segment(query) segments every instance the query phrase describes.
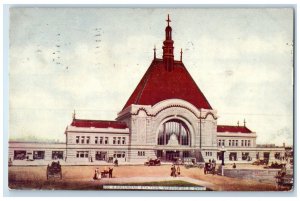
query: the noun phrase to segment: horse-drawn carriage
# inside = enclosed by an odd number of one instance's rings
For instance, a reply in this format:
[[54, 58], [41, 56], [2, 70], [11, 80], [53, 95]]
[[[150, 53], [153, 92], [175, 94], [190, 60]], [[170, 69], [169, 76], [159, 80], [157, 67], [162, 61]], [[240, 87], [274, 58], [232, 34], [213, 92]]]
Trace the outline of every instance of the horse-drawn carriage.
[[150, 159], [146, 162], [143, 164], [146, 166], [160, 166], [161, 164], [160, 159], [156, 158], [158, 159]]
[[216, 173], [215, 166], [216, 168], [215, 163], [207, 162], [206, 162], [204, 168], [204, 174], [214, 174], [212, 175], [216, 174]]
[[52, 162], [50, 167], [50, 165], [47, 166], [47, 181], [50, 178], [58, 178], [62, 179], [62, 169], [60, 164], [59, 161], [57, 162]]
[[283, 187], [289, 189], [291, 189], [293, 185], [293, 173], [288, 172], [290, 171], [280, 170], [275, 177], [278, 188], [282, 188]]

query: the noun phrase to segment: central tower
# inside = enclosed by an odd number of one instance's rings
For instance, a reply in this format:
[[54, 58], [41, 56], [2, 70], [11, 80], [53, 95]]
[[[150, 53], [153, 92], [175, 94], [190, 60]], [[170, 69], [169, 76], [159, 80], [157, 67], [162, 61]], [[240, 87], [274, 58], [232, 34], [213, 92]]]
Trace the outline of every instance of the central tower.
[[173, 53], [174, 49], [174, 45], [173, 47], [174, 42], [172, 39], [172, 29], [169, 24], [171, 21], [168, 14], [168, 19], [166, 20], [168, 24], [165, 30], [165, 40], [163, 43], [163, 48], [162, 46], [163, 52], [163, 59], [164, 65], [167, 71], [173, 71], [174, 67], [174, 55]]

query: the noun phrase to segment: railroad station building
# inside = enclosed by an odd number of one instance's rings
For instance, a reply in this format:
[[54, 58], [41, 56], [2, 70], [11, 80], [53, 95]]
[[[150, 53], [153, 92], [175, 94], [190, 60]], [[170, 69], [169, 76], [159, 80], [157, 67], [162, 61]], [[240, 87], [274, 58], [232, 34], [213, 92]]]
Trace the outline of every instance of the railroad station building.
[[[217, 110], [212, 107], [189, 73], [182, 59], [182, 50], [178, 61], [174, 57], [174, 42], [172, 38], [172, 29], [168, 17], [163, 44], [163, 53], [162, 58], [158, 58], [154, 48], [154, 57], [149, 67], [120, 112], [118, 113], [115, 121], [81, 119], [77, 117], [74, 110], [73, 119], [64, 132], [66, 139], [62, 159], [67, 163], [77, 164], [90, 162], [97, 163], [102, 163], [112, 162], [116, 157], [120, 163], [143, 163], [150, 158], [159, 158], [163, 161], [172, 161], [177, 158], [194, 157], [200, 162], [216, 159], [219, 163], [221, 159], [221, 151], [225, 151], [225, 162], [240, 163], [251, 163], [257, 159], [263, 159], [274, 160], [284, 154], [284, 147], [260, 147], [256, 145], [257, 134], [247, 127], [245, 120], [242, 125], [218, 125], [218, 117]], [[21, 148], [10, 147], [10, 157], [16, 160], [16, 155], [20, 154]], [[51, 161], [54, 149], [51, 153], [46, 154]]]

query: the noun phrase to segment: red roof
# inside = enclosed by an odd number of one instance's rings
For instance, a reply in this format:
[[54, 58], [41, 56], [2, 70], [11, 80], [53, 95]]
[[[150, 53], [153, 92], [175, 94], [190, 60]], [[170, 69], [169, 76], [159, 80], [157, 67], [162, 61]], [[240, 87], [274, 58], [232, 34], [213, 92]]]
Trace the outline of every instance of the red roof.
[[243, 133], [251, 133], [253, 132], [246, 127], [242, 126], [234, 126], [222, 125], [218, 125], [217, 128], [217, 132], [223, 132], [238, 133], [238, 132]]
[[197, 108], [212, 109], [212, 108], [203, 94], [200, 90], [195, 82], [181, 61], [174, 61], [174, 69], [171, 71], [167, 71], [165, 67], [162, 59], [154, 59], [150, 66], [137, 86], [125, 105], [123, 110], [132, 104], [145, 105], [152, 105], [152, 106], [161, 101], [169, 99], [181, 99], [186, 101], [192, 104]]
[[119, 129], [124, 129], [128, 128], [126, 124], [127, 123], [117, 121], [113, 121], [95, 120], [89, 120], [77, 119], [73, 119], [71, 126], [80, 127], [86, 127], [103, 128], [110, 128], [108, 127]]

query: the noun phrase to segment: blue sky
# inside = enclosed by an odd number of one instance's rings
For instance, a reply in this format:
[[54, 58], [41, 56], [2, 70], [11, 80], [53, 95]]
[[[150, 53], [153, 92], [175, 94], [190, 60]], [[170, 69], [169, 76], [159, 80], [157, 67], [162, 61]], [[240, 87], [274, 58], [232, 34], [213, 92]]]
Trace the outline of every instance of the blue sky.
[[10, 138], [25, 138], [29, 136], [38, 136], [39, 138], [64, 140], [64, 130], [71, 122], [74, 108], [78, 118], [113, 120], [124, 105], [153, 59], [153, 46], [157, 47], [157, 57], [161, 57], [166, 17], [169, 13], [172, 21], [175, 59], [179, 59], [180, 48], [183, 48], [183, 62], [213, 108], [217, 110], [219, 115], [218, 124], [236, 125], [237, 121], [241, 122], [246, 119], [248, 128], [256, 132], [258, 143], [292, 144], [293, 114], [293, 13], [291, 9], [151, 9], [49, 8], [12, 8], [10, 12], [10, 41], [9, 92]]

